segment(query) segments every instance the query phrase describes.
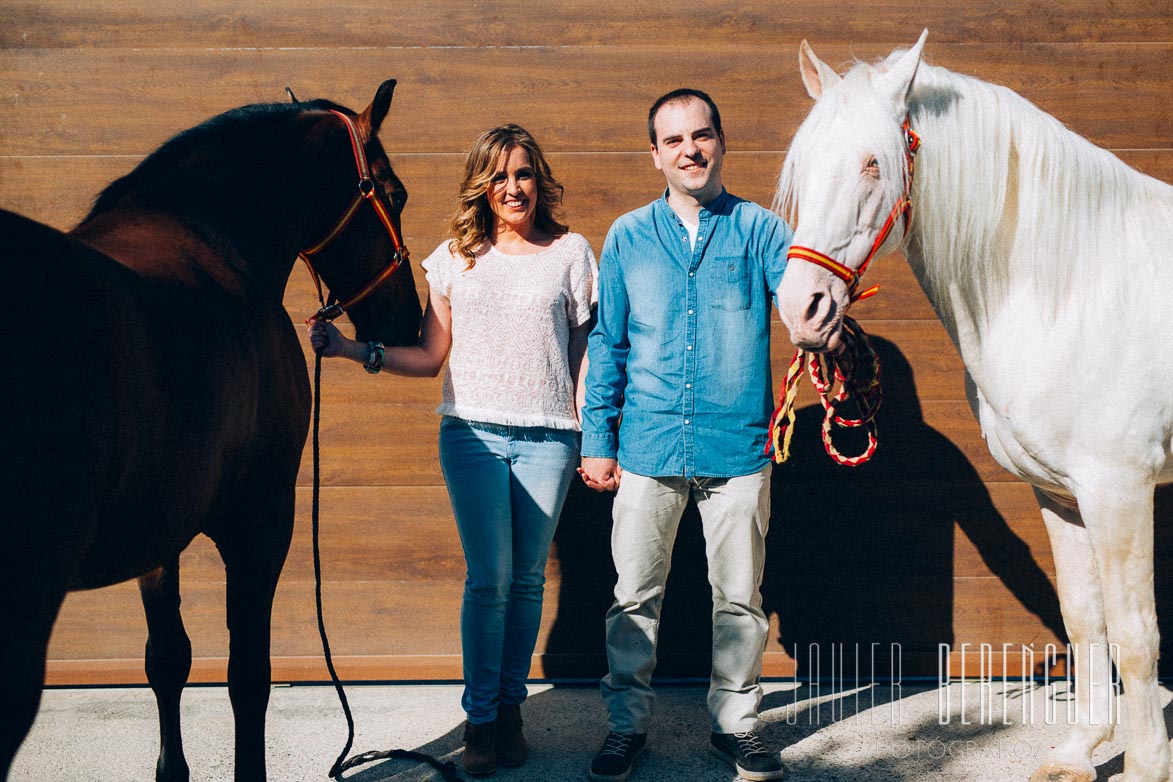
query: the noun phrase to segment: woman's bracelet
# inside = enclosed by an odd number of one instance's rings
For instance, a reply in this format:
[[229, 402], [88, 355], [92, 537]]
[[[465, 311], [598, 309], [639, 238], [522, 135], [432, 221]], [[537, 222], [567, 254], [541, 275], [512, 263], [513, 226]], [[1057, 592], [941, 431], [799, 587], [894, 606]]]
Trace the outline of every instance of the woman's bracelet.
[[369, 350], [367, 360], [364, 366], [365, 371], [371, 374], [376, 374], [380, 373], [385, 359], [385, 349], [383, 343], [375, 341], [368, 342]]

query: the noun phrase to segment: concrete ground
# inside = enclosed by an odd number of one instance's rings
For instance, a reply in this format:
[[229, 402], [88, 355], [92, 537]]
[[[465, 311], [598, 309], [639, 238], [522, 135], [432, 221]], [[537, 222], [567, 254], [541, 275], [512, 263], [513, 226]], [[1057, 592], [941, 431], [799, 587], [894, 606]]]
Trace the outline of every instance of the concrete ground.
[[[895, 689], [886, 684], [838, 692], [774, 681], [765, 685], [760, 734], [767, 744], [780, 750], [791, 780], [806, 782], [923, 782], [962, 779], [972, 782], [1026, 781], [1034, 767], [1065, 730], [1067, 701], [1063, 685], [1025, 687], [1020, 683], [952, 684], [944, 688], [922, 681]], [[153, 695], [146, 688], [47, 689], [35, 726], [19, 752], [9, 782], [85, 781], [112, 782], [152, 779], [157, 740]], [[357, 726], [355, 752], [399, 748], [412, 749], [459, 762], [461, 715], [459, 685], [349, 685], [347, 692]], [[532, 759], [520, 769], [500, 769], [492, 779], [508, 782], [584, 780], [589, 762], [605, 735], [605, 713], [596, 687], [538, 685], [523, 708]], [[346, 740], [346, 724], [333, 689], [327, 686], [275, 686], [268, 711], [269, 782], [322, 782]], [[708, 728], [704, 686], [679, 684], [658, 687], [657, 712], [646, 752], [638, 760], [632, 782], [732, 782], [732, 770], [706, 751]], [[225, 782], [232, 779], [232, 721], [226, 688], [190, 687], [184, 695], [184, 737], [193, 782]], [[442, 778], [427, 766], [400, 761], [378, 761], [346, 772], [345, 779], [360, 782], [420, 782]], [[1095, 753], [1100, 780], [1120, 779], [1125, 725], [1120, 726], [1115, 740]], [[1170, 690], [1162, 688], [1167, 715], [1173, 715]]]

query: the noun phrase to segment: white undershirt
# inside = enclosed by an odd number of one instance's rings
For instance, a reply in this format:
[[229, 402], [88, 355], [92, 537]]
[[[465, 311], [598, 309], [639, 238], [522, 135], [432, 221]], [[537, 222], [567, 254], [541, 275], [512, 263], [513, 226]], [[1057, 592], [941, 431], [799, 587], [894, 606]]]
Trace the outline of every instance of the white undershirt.
[[690, 243], [690, 248], [694, 251], [699, 228], [699, 223], [691, 223], [680, 217], [680, 221], [689, 235]]

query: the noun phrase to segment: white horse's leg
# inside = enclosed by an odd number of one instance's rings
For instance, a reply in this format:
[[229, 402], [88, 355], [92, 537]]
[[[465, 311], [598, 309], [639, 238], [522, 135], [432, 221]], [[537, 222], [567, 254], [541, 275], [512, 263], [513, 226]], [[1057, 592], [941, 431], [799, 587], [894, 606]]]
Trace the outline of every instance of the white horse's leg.
[[1170, 749], [1158, 692], [1157, 669], [1159, 642], [1154, 590], [1153, 485], [1121, 480], [1103, 482], [1080, 499], [1081, 512], [1095, 553], [1103, 592], [1109, 639], [1124, 690], [1127, 738], [1123, 782], [1167, 782], [1170, 777]]
[[1031, 777], [1031, 782], [1091, 782], [1097, 777], [1091, 755], [1096, 746], [1111, 737], [1113, 725], [1108, 719], [1111, 697], [1109, 686], [1110, 665], [1103, 595], [1089, 536], [1078, 513], [1055, 503], [1050, 497], [1035, 490], [1049, 537], [1056, 569], [1058, 594], [1065, 627], [1074, 653], [1075, 677], [1076, 719], [1063, 740]]

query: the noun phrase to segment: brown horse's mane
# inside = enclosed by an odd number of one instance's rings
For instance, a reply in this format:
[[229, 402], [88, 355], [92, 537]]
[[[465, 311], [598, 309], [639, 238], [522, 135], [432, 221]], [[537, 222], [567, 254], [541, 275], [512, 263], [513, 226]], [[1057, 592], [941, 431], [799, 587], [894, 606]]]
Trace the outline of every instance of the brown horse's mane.
[[[169, 215], [182, 221], [226, 262], [244, 272], [243, 259], [252, 259], [246, 266], [270, 256], [276, 248], [262, 238], [265, 226], [282, 221], [281, 195], [297, 190], [304, 177], [303, 160], [305, 130], [296, 119], [309, 111], [337, 110], [351, 115], [350, 110], [326, 99], [308, 102], [256, 104], [230, 110], [172, 137], [125, 175], [111, 183], [98, 196], [81, 226], [104, 214], [118, 210]], [[271, 182], [266, 192], [258, 191], [257, 182]]]
[[[255, 104], [229, 110], [175, 135], [141, 161], [131, 172], [109, 184], [97, 197], [84, 222], [108, 211], [133, 194], [136, 207], [189, 214], [194, 205], [208, 203], [206, 190], [175, 178], [177, 170], [199, 182], [219, 181], [226, 164], [246, 172], [267, 158], [257, 153], [258, 147], [269, 147], [280, 139], [279, 127], [306, 110], [335, 110], [350, 114], [350, 110], [331, 101], [320, 99], [308, 102]], [[258, 126], [270, 126], [268, 131], [258, 133]]]

